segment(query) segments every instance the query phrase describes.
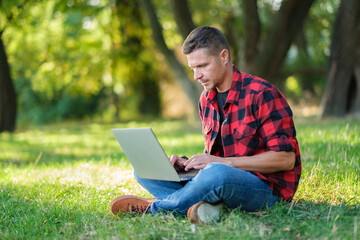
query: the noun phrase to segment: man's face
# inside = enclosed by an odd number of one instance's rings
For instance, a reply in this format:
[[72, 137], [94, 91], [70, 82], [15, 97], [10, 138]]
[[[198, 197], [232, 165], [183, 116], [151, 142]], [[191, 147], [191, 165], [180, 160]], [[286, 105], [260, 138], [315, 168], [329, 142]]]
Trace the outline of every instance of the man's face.
[[226, 91], [224, 84], [225, 78], [224, 79], [226, 69], [226, 65], [222, 59], [221, 52], [219, 56], [214, 56], [209, 54], [207, 48], [199, 48], [187, 55], [188, 65], [193, 70], [194, 74], [194, 79], [198, 81], [204, 88], [206, 90], [212, 90], [216, 88], [219, 92]]

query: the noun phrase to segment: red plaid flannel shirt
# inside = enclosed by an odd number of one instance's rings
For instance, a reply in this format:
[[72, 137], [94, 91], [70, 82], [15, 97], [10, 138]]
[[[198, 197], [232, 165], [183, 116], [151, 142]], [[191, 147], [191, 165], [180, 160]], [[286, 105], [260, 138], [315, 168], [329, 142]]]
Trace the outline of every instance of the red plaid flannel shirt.
[[[300, 153], [293, 121], [292, 112], [285, 98], [280, 91], [276, 89], [273, 85], [263, 79], [242, 73], [234, 66], [234, 75], [233, 80], [224, 108], [225, 119], [221, 127], [221, 135], [223, 143], [224, 157], [233, 157], [250, 156], [262, 153], [268, 151], [293, 151], [296, 156], [295, 167], [290, 171], [285, 171], [268, 174], [261, 174], [257, 172], [251, 172], [269, 184], [274, 194], [283, 200], [291, 200], [297, 189], [302, 167], [301, 166]], [[219, 152], [213, 148], [220, 125], [220, 118], [219, 111], [216, 99], [216, 90], [203, 91], [199, 103], [200, 116], [202, 120], [202, 129], [205, 139], [205, 153], [213, 154], [219, 157]]]

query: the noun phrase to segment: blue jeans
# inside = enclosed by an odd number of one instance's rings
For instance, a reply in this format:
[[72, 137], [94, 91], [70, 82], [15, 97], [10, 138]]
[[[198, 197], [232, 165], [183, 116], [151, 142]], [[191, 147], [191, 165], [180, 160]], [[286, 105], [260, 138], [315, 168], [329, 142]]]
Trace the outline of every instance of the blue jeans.
[[210, 203], [222, 202], [228, 207], [233, 209], [238, 208], [247, 211], [255, 211], [262, 207], [270, 207], [279, 202], [279, 198], [273, 195], [270, 186], [259, 178], [250, 173], [224, 164], [216, 163], [210, 163], [195, 176], [192, 180], [184, 182], [175, 182], [158, 180], [154, 180], [141, 178], [135, 173], [135, 177], [139, 184], [149, 191], [157, 200], [151, 204], [150, 210], [154, 215], [163, 212], [172, 211], [184, 216], [188, 209], [193, 205], [203, 200]]

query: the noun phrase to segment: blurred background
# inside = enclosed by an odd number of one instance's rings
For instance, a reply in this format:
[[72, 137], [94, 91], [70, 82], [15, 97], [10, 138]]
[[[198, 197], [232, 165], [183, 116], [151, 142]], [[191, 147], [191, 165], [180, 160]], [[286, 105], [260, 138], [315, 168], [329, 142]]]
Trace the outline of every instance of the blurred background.
[[193, 28], [203, 25], [215, 26], [223, 31], [230, 43], [233, 62], [241, 71], [259, 76], [275, 84], [284, 94], [293, 108], [295, 115], [325, 117], [350, 117], [360, 118], [360, 1], [355, 0], [66, 0], [0, 0], [0, 131], [15, 131], [18, 126], [42, 124], [70, 120], [108, 122], [165, 118], [170, 119], [185, 118], [191, 120], [197, 119], [197, 103], [202, 88], [194, 79], [181, 50], [182, 41]]

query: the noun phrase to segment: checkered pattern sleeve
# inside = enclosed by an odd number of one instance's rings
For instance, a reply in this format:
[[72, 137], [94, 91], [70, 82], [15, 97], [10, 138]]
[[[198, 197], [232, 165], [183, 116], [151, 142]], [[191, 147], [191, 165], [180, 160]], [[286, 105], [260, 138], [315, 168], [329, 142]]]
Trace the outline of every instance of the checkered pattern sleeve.
[[296, 140], [295, 138], [296, 134], [292, 117], [292, 112], [286, 101], [285, 97], [275, 88], [270, 88], [261, 93], [257, 99], [258, 113], [257, 119], [258, 119], [259, 126], [263, 126], [259, 130], [260, 135], [261, 135], [268, 150], [277, 151], [291, 151], [296, 152]]

